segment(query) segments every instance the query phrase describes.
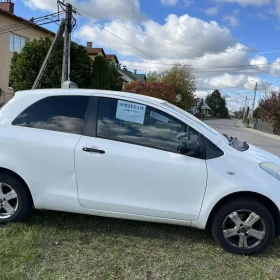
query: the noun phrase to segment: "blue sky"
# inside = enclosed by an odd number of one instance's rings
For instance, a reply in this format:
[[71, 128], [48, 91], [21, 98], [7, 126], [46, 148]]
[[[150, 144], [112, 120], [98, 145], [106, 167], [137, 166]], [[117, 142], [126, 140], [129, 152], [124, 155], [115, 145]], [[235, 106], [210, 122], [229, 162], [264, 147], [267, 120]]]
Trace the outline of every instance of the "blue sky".
[[[94, 47], [103, 47], [107, 53], [115, 53], [124, 65], [132, 70], [136, 69], [140, 72], [162, 71], [171, 67], [174, 62], [188, 63], [193, 66], [198, 84], [197, 95], [204, 97], [210, 92], [217, 88], [224, 94], [231, 109], [237, 109], [244, 104], [246, 93], [251, 103], [255, 81], [258, 81], [259, 88], [257, 96], [257, 101], [268, 91], [275, 86], [280, 85], [280, 81], [269, 88], [273, 84], [280, 79], [280, 49], [278, 45], [280, 33], [280, 0], [152, 0], [71, 0], [70, 2], [88, 19], [76, 15], [79, 24], [73, 35], [73, 39], [83, 45], [88, 41], [92, 41]], [[56, 0], [16, 0], [15, 13], [25, 18], [37, 17], [56, 11]], [[55, 32], [58, 25], [45, 26]], [[108, 20], [97, 19], [95, 16]], [[95, 24], [102, 26], [103, 30]], [[131, 29], [138, 32], [134, 32], [127, 29]]]

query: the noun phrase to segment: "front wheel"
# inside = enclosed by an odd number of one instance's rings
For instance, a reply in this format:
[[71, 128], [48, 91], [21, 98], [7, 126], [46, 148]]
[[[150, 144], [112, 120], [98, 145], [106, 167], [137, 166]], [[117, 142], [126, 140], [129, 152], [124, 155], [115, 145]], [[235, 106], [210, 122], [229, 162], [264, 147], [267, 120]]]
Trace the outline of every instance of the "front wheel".
[[214, 238], [219, 245], [229, 252], [239, 254], [251, 255], [263, 252], [271, 242], [275, 233], [275, 225], [271, 214], [267, 209], [267, 208], [258, 202], [253, 200], [243, 199], [232, 201], [218, 209], [214, 215], [214, 219], [212, 225], [212, 233]]

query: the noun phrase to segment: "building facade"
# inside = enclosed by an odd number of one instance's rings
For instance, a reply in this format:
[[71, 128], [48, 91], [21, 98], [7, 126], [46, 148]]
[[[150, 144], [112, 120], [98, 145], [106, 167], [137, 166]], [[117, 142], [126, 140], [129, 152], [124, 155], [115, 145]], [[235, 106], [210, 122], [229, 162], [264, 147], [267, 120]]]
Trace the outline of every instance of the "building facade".
[[11, 0], [6, 0], [0, 3], [0, 87], [1, 91], [0, 100], [0, 105], [6, 102], [12, 98], [14, 92], [9, 82], [9, 77], [11, 61], [13, 56], [14, 52], [20, 53], [22, 49], [27, 41], [31, 41], [35, 39], [39, 39], [46, 36], [54, 37], [56, 35], [54, 33], [46, 29], [35, 24], [28, 20], [18, 16], [14, 15], [14, 3], [11, 2]]

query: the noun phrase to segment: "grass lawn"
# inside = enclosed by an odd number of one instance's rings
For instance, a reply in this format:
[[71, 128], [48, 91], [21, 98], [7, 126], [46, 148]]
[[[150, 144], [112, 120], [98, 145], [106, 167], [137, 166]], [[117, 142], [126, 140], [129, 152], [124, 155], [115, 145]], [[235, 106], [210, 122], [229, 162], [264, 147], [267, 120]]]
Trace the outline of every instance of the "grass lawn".
[[255, 279], [280, 279], [280, 241], [276, 238], [268, 252], [261, 255], [252, 257], [232, 255], [225, 252], [216, 245], [209, 233], [194, 229], [176, 226], [140, 222], [54, 212], [41, 211], [35, 211], [25, 224], [12, 224], [0, 227], [0, 279], [15, 279], [20, 280], [43, 279], [144, 279], [148, 280], [159, 279]]

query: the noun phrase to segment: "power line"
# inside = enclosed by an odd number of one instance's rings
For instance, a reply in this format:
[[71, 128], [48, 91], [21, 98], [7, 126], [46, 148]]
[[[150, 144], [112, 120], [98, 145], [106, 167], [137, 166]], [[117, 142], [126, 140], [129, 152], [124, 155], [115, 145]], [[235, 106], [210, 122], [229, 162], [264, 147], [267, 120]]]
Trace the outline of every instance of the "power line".
[[[133, 45], [116, 35], [111, 32], [102, 26], [94, 22], [85, 16], [80, 13], [77, 13], [89, 21], [93, 24], [97, 26], [101, 29], [107, 32], [113, 36], [124, 42], [134, 48], [143, 53], [156, 60], [160, 62], [160, 64], [163, 64], [167, 66], [171, 65], [163, 62], [144, 51]], [[125, 27], [120, 25], [119, 26], [126, 29], [137, 33], [150, 38], [156, 40], [163, 42], [163, 43], [171, 45], [177, 47], [182, 48], [186, 50], [194, 52], [193, 51], [174, 44], [167, 42], [162, 40], [142, 33]], [[79, 9], [76, 9], [79, 11], [88, 14], [92, 16], [103, 20], [109, 22], [108, 20], [98, 17], [86, 12]], [[205, 84], [212, 86], [210, 87], [212, 88], [216, 88], [213, 85], [202, 80], [203, 79], [195, 78]], [[244, 65], [228, 65], [230, 66], [225, 66], [228, 67], [244, 67]], [[260, 65], [247, 65], [245, 66], [252, 67], [257, 67]], [[204, 56], [210, 56], [202, 53], [196, 52], [195, 52]], [[226, 61], [225, 60], [214, 58], [222, 61]], [[167, 68], [165, 69], [169, 69], [171, 68]], [[213, 58], [212, 56], [209, 57]], [[174, 65], [175, 64], [170, 64], [172, 65]], [[215, 72], [217, 71], [212, 71]]]
[[54, 20], [44, 23], [31, 25], [20, 28], [14, 29], [8, 31], [0, 32], [0, 36], [2, 34], [9, 33], [15, 31], [17, 31], [25, 29], [34, 27], [39, 26], [45, 25], [47, 24], [54, 23], [60, 21], [59, 19], [55, 20]]
[[[224, 69], [229, 68], [243, 68], [241, 67], [249, 68], [266, 67], [270, 66], [274, 64], [280, 64], [280, 61], [274, 61], [276, 62], [261, 64], [253, 65], [249, 64], [230, 66], [207, 66], [195, 67], [193, 68], [199, 69], [220, 68]], [[122, 58], [124, 59], [118, 59], [122, 61], [127, 61], [140, 63], [149, 64], [160, 64], [160, 63], [144, 61], [142, 60], [136, 60], [128, 59]], [[166, 63], [166, 65], [174, 65], [174, 63]]]
[[11, 31], [9, 30], [17, 28], [19, 27], [32, 25], [33, 26], [39, 23], [40, 22], [47, 20], [49, 20], [57, 16], [59, 14], [55, 13], [53, 14], [52, 14], [36, 18], [30, 19], [32, 20], [27, 20], [20, 23], [8, 25], [0, 28], [0, 32], [7, 31]]
[[77, 13], [89, 21], [93, 24], [97, 26], [101, 29], [105, 31], [115, 37], [129, 45], [134, 48], [150, 57], [160, 62], [160, 63], [168, 66], [168, 65], [151, 55], [135, 46], [128, 42], [111, 32], [100, 25], [94, 22], [85, 16], [79, 13]]
[[[154, 37], [132, 29], [116, 23], [114, 23], [115, 25], [125, 29], [136, 33], [154, 40], [156, 40], [169, 45], [185, 50], [193, 53], [208, 57], [212, 57], [210, 58], [230, 63], [232, 62], [222, 59], [213, 57], [213, 56], [203, 53], [186, 48], [182, 46], [171, 43], [163, 40], [159, 38]], [[82, 12], [91, 16], [98, 19], [108, 22], [110, 22], [110, 20], [105, 19], [92, 14], [77, 8], [78, 11]]]
[[[190, 65], [194, 72], [199, 73], [221, 73], [221, 72], [227, 74], [227, 73], [236, 74], [241, 74], [242, 72], [248, 72], [249, 75], [250, 74], [254, 74], [257, 73], [258, 69], [233, 69], [227, 70], [223, 69], [215, 70], [211, 70], [200, 68], [192, 67], [194, 66]], [[136, 68], [144, 71], [148, 69], [162, 70], [166, 70], [171, 69], [172, 66], [166, 67], [150, 66], [134, 65], [124, 64], [124, 65], [132, 68]], [[268, 73], [267, 71], [263, 70], [261, 71], [264, 73]], [[249, 73], [248, 71], [250, 71]]]
[[58, 13], [54, 13], [50, 14], [35, 18], [31, 18], [30, 20], [25, 20], [19, 23], [3, 26], [0, 28], [0, 30], [11, 27], [19, 25], [26, 23], [36, 23], [37, 21], [41, 21], [46, 19], [50, 17], [54, 17], [58, 15], [58, 14], [62, 14], [62, 12]]
[[[226, 70], [226, 69], [217, 68], [218, 70], [213, 69], [215, 68], [201, 68], [193, 67], [191, 64], [191, 68], [196, 72], [209, 73], [217, 73], [221, 72], [232, 73], [238, 73], [242, 71], [255, 71], [259, 70], [256, 68], [246, 69], [230, 69]], [[149, 66], [135, 65], [123, 64], [130, 67], [135, 67], [139, 69], [170, 69], [172, 66], [172, 64], [167, 64], [171, 66], [167, 67]], [[263, 70], [262, 70], [265, 74], [267, 72]], [[268, 67], [267, 65], [266, 67]]]
[[[152, 58], [160, 62], [160, 64], [163, 64], [167, 66], [173, 65], [175, 64], [168, 64], [161, 61], [157, 59], [151, 55], [146, 52], [142, 50], [137, 47], [136, 47], [124, 40], [118, 36], [114, 34], [98, 24], [94, 22], [85, 16], [79, 13], [79, 15], [80, 15], [91, 22], [92, 23], [105, 31], [109, 33], [115, 37], [130, 45], [132, 47], [138, 50]], [[153, 68], [155, 67], [150, 67], [140, 66], [140, 68]], [[257, 66], [252, 65], [248, 65], [248, 66], [257, 68]], [[237, 65], [233, 66], [230, 67], [241, 67]], [[131, 67], [135, 67], [139, 68], [139, 66], [132, 66], [131, 64]], [[168, 68], [161, 68], [164, 69], [170, 69]], [[218, 72], [216, 71], [212, 71], [213, 72]], [[195, 68], [193, 67], [193, 69], [197, 69]], [[243, 67], [243, 66], [244, 65], [240, 66]], [[208, 72], [212, 72], [210, 71], [208, 71]], [[78, 8], [77, 10], [79, 10]], [[203, 69], [202, 67], [201, 69]], [[206, 67], [205, 69], [207, 69]]]
[[[237, 69], [237, 71], [240, 70], [243, 68], [250, 70], [251, 67], [253, 71], [254, 70], [258, 70], [258, 68], [263, 67], [268, 67], [275, 64], [280, 64], [280, 61], [275, 61], [275, 62], [263, 64], [254, 65], [248, 64], [250, 65], [245, 65], [227, 66], [204, 66], [198, 67], [192, 66], [193, 69], [224, 69], [241, 68], [241, 69]], [[125, 61], [134, 62], [138, 63], [149, 64], [160, 64], [160, 63], [137, 60], [127, 59], [120, 59], [118, 60]], [[164, 63], [167, 65], [174, 65], [174, 63]]]
[[270, 88], [274, 85], [280, 82], [280, 79], [278, 80], [272, 84], [264, 90], [259, 90], [261, 91], [265, 91], [265, 94], [267, 92], [269, 88]]
[[[15, 25], [7, 26], [4, 28], [0, 28], [0, 34], [4, 34], [10, 32], [16, 31], [28, 28], [33, 27], [39, 26], [55, 22], [60, 21], [60, 19], [55, 20], [51, 19], [53, 18], [53, 16], [49, 17], [45, 15], [43, 19], [41, 16], [39, 20], [35, 19], [33, 20], [35, 21], [28, 21]], [[44, 22], [44, 21], [49, 20], [48, 22]]]

